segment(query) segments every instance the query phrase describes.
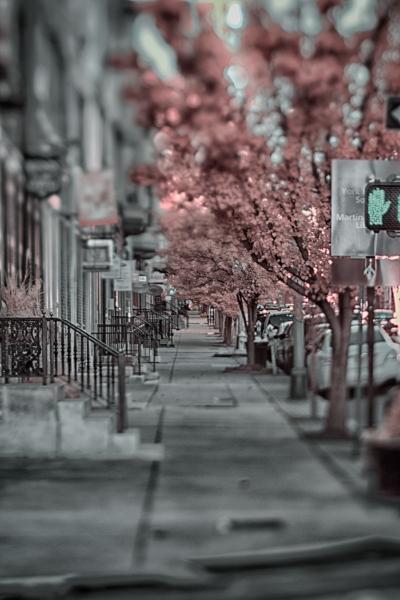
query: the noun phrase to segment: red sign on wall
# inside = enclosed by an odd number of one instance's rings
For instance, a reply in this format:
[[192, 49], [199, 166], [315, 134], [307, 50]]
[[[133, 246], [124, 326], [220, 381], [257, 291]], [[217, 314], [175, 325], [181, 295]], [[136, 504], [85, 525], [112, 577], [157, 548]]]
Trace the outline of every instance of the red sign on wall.
[[101, 172], [85, 173], [81, 173], [79, 180], [79, 222], [81, 226], [111, 225], [119, 223], [119, 217], [117, 209], [114, 182], [113, 172], [110, 170]]

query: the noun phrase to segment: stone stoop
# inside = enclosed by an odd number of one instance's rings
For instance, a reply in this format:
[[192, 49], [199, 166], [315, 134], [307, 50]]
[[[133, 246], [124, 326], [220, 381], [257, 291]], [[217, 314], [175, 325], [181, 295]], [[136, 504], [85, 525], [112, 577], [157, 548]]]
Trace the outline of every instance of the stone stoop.
[[1, 400], [2, 418], [0, 422], [0, 456], [31, 456], [49, 458], [55, 456], [57, 441], [58, 422], [57, 415], [57, 404], [64, 396], [63, 384], [50, 384], [46, 386], [32, 383], [24, 384], [8, 384], [1, 387]]
[[145, 374], [144, 383], [145, 384], [158, 384], [159, 382], [160, 377], [159, 372], [155, 371], [149, 371], [149, 372]]
[[141, 375], [137, 374], [133, 374], [129, 376], [128, 381], [130, 383], [144, 383], [145, 377], [145, 375], [143, 374]]
[[172, 343], [170, 339], [171, 338], [160, 338], [159, 343], [161, 348], [162, 347], [174, 347], [173, 341]]
[[44, 386], [29, 384], [11, 385], [3, 386], [1, 392], [2, 418], [0, 422], [0, 456], [42, 458], [80, 458], [104, 460], [136, 458], [148, 460], [162, 460], [163, 450], [160, 444], [141, 444], [139, 428], [130, 429], [121, 434], [115, 433], [115, 417], [105, 410], [90, 411], [90, 402], [88, 398], [65, 398], [63, 384], [51, 384]]

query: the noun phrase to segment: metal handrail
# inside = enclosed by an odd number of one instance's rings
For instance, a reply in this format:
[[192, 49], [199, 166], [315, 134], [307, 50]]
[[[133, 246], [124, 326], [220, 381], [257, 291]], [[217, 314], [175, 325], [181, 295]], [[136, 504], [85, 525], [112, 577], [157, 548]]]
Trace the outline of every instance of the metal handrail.
[[172, 343], [173, 332], [172, 331], [173, 327], [172, 326], [172, 320], [171, 315], [166, 314], [158, 312], [152, 309], [147, 308], [145, 309], [135, 309], [144, 312], [154, 320], [152, 321], [157, 321], [158, 326], [161, 319], [165, 328], [164, 330], [159, 332], [162, 337], [168, 337]]
[[63, 318], [59, 318], [53, 318], [53, 320], [59, 321], [66, 325], [78, 333], [82, 335], [90, 341], [100, 347], [104, 350], [108, 352], [112, 355], [116, 357], [120, 354], [116, 351], [91, 334], [85, 330]]
[[[169, 339], [172, 344], [173, 333], [172, 328], [172, 320], [170, 316], [159, 313], [147, 308], [137, 308], [132, 310], [132, 316], [115, 315], [112, 319], [116, 322], [129, 322], [131, 318], [139, 317], [147, 321], [153, 328], [158, 339], [165, 337]], [[160, 320], [161, 322], [161, 328], [160, 325]]]
[[175, 328], [179, 330], [180, 329], [182, 325], [187, 327], [189, 326], [189, 319], [188, 315], [185, 316], [186, 320], [186, 324], [185, 322], [182, 313], [176, 308], [170, 305], [168, 305], [166, 309], [166, 310], [170, 311], [171, 315], [171, 316], [175, 317]]
[[54, 383], [57, 377], [65, 377], [68, 384], [75, 382], [80, 386], [80, 391], [86, 393], [92, 401], [104, 400], [108, 408], [116, 408], [116, 430], [121, 433], [126, 427], [125, 356], [73, 323], [58, 317], [44, 315], [40, 317], [0, 317], [0, 345], [1, 375], [5, 384], [9, 383], [10, 377], [25, 378], [40, 376], [43, 384]]

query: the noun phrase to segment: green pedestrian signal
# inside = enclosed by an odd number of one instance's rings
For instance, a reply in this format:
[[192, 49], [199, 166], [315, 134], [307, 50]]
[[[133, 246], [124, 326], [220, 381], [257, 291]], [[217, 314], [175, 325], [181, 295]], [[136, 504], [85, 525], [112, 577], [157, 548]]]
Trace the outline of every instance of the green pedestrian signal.
[[371, 226], [383, 226], [383, 216], [386, 214], [390, 207], [390, 201], [385, 200], [385, 193], [384, 189], [376, 188], [369, 192], [368, 197], [368, 212], [369, 222]]
[[392, 182], [378, 182], [370, 183], [366, 186], [365, 193], [365, 227], [376, 232], [381, 231], [400, 231], [400, 181]]

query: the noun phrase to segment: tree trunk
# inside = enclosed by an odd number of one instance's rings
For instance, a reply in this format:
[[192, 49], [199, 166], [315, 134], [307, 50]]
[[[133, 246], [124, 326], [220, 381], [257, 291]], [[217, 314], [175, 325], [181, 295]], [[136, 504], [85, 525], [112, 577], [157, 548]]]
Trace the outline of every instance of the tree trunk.
[[222, 336], [221, 323], [221, 317], [219, 309], [215, 309], [215, 316], [214, 325], [214, 329], [217, 329]]
[[248, 314], [247, 325], [247, 365], [255, 365], [255, 333], [256, 307], [257, 305], [255, 300], [250, 300], [252, 301], [247, 302], [247, 310]]
[[352, 296], [350, 288], [346, 288], [344, 292], [339, 292], [339, 315], [332, 317], [333, 309], [327, 317], [332, 329], [332, 355], [331, 378], [331, 385], [329, 397], [329, 407], [325, 426], [325, 430], [327, 434], [335, 436], [347, 435], [346, 421], [347, 407], [347, 382], [346, 377], [347, 371], [348, 349], [351, 329], [352, 311]]
[[223, 343], [229, 346], [233, 345], [232, 344], [232, 317], [230, 316], [225, 316], [224, 331], [224, 336]]

